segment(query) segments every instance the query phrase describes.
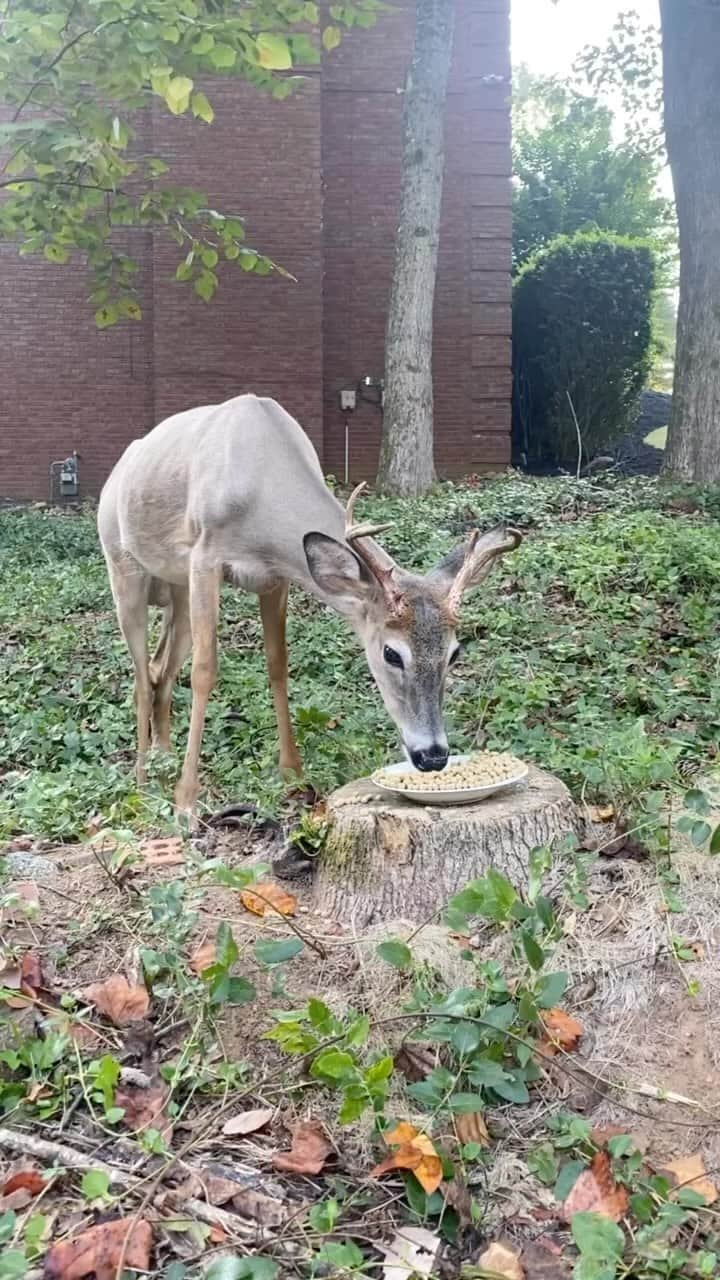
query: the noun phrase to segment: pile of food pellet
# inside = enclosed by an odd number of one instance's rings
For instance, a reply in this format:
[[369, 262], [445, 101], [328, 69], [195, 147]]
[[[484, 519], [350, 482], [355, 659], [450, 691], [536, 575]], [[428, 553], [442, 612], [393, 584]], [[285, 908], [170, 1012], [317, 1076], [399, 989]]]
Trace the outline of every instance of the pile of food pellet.
[[445, 792], [470, 790], [492, 785], [523, 776], [527, 768], [520, 760], [508, 753], [479, 752], [460, 762], [449, 764], [443, 771], [423, 773], [412, 769], [396, 772], [386, 769], [380, 770], [373, 774], [373, 781], [384, 787], [398, 791], [421, 792]]

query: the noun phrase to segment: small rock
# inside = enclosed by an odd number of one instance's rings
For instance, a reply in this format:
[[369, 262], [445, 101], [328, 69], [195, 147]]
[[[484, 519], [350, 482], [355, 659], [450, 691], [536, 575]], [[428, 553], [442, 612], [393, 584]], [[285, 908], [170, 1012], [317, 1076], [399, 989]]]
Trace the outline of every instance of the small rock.
[[39, 881], [48, 881], [57, 878], [57, 867], [53, 860], [36, 854], [21, 851], [11, 850], [3, 856], [4, 868], [9, 875], [22, 879], [33, 879]]

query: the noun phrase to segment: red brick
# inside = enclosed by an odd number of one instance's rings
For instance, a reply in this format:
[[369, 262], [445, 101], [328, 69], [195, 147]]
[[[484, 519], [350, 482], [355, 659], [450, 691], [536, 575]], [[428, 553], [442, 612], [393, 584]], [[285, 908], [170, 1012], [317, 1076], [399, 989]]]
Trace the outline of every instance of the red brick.
[[474, 335], [489, 335], [500, 334], [509, 336], [511, 332], [511, 309], [509, 303], [485, 302], [476, 302], [472, 304], [471, 317], [471, 330]]
[[511, 341], [509, 337], [489, 335], [477, 335], [472, 338], [472, 353], [471, 358], [473, 366], [511, 367]]
[[488, 271], [472, 271], [470, 278], [470, 297], [473, 302], [509, 302], [511, 297], [511, 280], [508, 272], [504, 270], [498, 271], [486, 270]]

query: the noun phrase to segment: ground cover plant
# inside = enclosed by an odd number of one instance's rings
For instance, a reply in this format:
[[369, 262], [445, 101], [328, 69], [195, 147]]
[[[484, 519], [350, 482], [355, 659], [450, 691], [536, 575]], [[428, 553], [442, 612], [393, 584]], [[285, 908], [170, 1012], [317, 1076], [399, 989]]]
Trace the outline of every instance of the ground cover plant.
[[[128, 657], [115, 623], [92, 518], [33, 509], [0, 514], [0, 833], [6, 862], [0, 861], [0, 1280], [150, 1273], [171, 1280], [338, 1276], [493, 1280], [679, 1280], [717, 1275], [720, 1263], [714, 1175], [720, 1165], [717, 938], [720, 934], [719, 814], [711, 773], [718, 728], [717, 639], [720, 608], [720, 504], [716, 494], [665, 489], [651, 482], [510, 479], [441, 488], [423, 501], [368, 500], [369, 514], [394, 521], [386, 545], [409, 568], [431, 564], [469, 528], [507, 518], [527, 532], [522, 548], [464, 609], [465, 652], [447, 696], [453, 746], [509, 749], [563, 777], [591, 822], [593, 839], [533, 851], [525, 887], [491, 870], [457, 894], [442, 913], [419, 926], [400, 921], [355, 934], [314, 913], [304, 885], [275, 879], [262, 829], [188, 838], [170, 808], [173, 762], [157, 759], [151, 787], [139, 793], [132, 778], [133, 718]], [[211, 707], [203, 757], [208, 808], [251, 800], [310, 855], [323, 846], [323, 810], [296, 799], [293, 815], [275, 778], [276, 741], [255, 601], [229, 591], [224, 598], [220, 682]], [[394, 757], [397, 749], [362, 660], [342, 623], [296, 592], [290, 618], [292, 699], [309, 781], [321, 793]], [[181, 744], [190, 697], [186, 673], [175, 697]], [[32, 862], [43, 852], [54, 862], [51, 879]]]

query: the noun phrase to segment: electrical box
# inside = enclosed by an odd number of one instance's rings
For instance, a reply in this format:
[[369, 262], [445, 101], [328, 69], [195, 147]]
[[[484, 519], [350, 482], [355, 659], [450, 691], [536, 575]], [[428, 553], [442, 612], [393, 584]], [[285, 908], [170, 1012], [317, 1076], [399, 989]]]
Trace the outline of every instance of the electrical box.
[[61, 496], [68, 497], [77, 496], [78, 492], [78, 473], [77, 460], [75, 456], [71, 456], [64, 461], [60, 466], [59, 472], [60, 486], [60, 492]]
[[340, 406], [342, 411], [353, 411], [356, 407], [356, 393], [355, 389], [343, 389], [340, 393]]

